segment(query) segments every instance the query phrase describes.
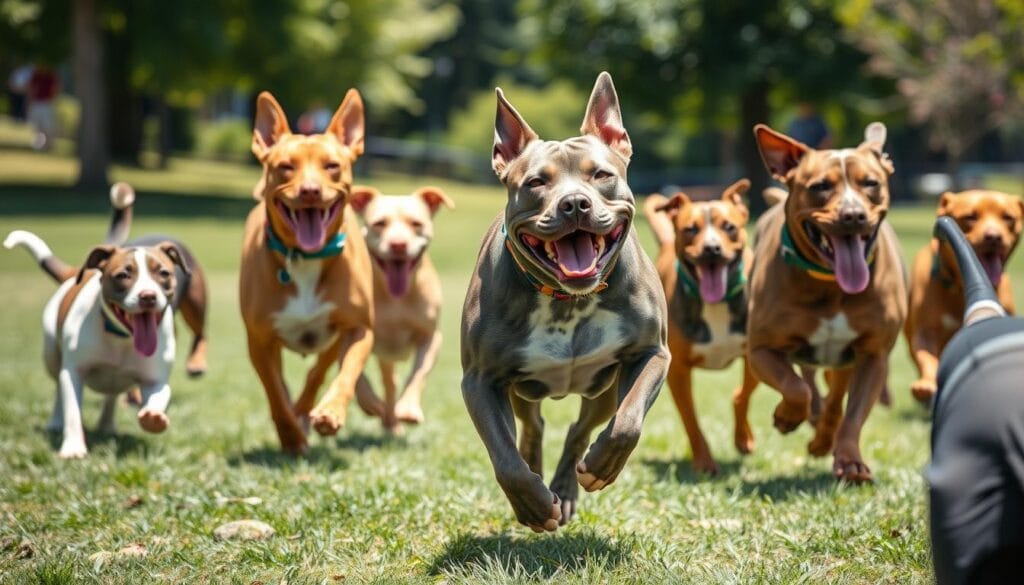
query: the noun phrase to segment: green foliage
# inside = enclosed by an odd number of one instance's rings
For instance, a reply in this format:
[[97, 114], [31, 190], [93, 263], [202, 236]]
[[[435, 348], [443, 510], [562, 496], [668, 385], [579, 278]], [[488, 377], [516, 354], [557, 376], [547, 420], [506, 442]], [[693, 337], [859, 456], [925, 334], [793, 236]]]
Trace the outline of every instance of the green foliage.
[[250, 150], [253, 136], [251, 121], [237, 118], [228, 118], [199, 125], [195, 153], [203, 157], [224, 160], [248, 160], [250, 156]]

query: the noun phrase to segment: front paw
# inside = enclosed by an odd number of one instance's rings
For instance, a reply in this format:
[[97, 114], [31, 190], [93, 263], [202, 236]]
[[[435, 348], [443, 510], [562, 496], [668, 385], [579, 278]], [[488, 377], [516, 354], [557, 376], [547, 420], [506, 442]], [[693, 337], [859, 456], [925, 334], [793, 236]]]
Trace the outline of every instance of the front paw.
[[332, 436], [337, 434], [344, 425], [344, 413], [339, 412], [331, 408], [323, 407], [319, 407], [310, 412], [310, 421], [314, 429], [322, 436]]
[[81, 459], [86, 457], [87, 453], [87, 449], [85, 443], [80, 440], [69, 440], [65, 439], [62, 444], [57, 456], [62, 459]]
[[423, 412], [419, 404], [409, 401], [400, 400], [395, 407], [395, 415], [400, 422], [411, 424], [419, 424], [423, 422], [424, 418]]
[[709, 451], [699, 455], [695, 453], [692, 462], [692, 467], [695, 472], [699, 474], [717, 475], [719, 471], [719, 467]]
[[559, 525], [564, 525], [571, 521], [575, 514], [579, 493], [579, 487], [570, 470], [568, 477], [555, 477], [551, 483], [550, 490], [560, 502], [560, 507], [561, 517], [559, 521]]
[[165, 413], [150, 409], [144, 408], [138, 412], [137, 419], [141, 428], [150, 433], [161, 433], [169, 426], [169, 420]]
[[807, 448], [810, 455], [817, 457], [821, 457], [829, 454], [832, 450], [834, 441], [832, 435], [815, 432], [817, 433], [808, 444]]
[[628, 458], [639, 439], [638, 435], [624, 433], [617, 436], [605, 435], [600, 436], [596, 442], [591, 445], [585, 457], [577, 465], [576, 469], [578, 482], [586, 491], [591, 492], [603, 489], [614, 482], [623, 468]]
[[858, 484], [872, 481], [873, 479], [870, 469], [864, 461], [860, 453], [858, 445], [852, 444], [838, 444], [835, 449], [833, 465], [833, 474], [839, 479], [848, 483]]
[[745, 455], [752, 453], [755, 447], [755, 440], [751, 429], [747, 421], [737, 425], [734, 434], [734, 443], [739, 453]]
[[562, 503], [558, 495], [552, 493], [544, 484], [540, 476], [527, 470], [513, 477], [505, 478], [499, 478], [499, 483], [506, 494], [517, 518], [520, 523], [525, 525], [535, 532], [552, 532], [556, 531], [562, 519]]
[[937, 391], [936, 381], [933, 379], [920, 378], [911, 384], [911, 391], [914, 398], [924, 405], [928, 405], [934, 397]]
[[803, 402], [792, 402], [784, 400], [776, 407], [773, 416], [773, 424], [782, 434], [787, 434], [793, 431], [803, 422], [807, 419], [810, 413], [810, 406], [809, 401]]

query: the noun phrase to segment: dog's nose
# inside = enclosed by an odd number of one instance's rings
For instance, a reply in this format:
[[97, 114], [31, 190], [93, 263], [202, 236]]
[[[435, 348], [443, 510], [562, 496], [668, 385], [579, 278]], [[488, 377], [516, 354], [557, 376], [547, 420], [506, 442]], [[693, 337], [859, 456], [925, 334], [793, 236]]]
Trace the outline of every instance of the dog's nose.
[[986, 230], [983, 235], [984, 242], [988, 244], [993, 244], [1001, 242], [1001, 235], [998, 231], [992, 230]]
[[587, 215], [592, 208], [592, 203], [585, 195], [579, 194], [564, 196], [558, 205], [559, 211], [566, 216]]
[[139, 304], [142, 308], [149, 309], [156, 307], [158, 297], [156, 292], [152, 290], [143, 290], [138, 294]]
[[865, 209], [858, 207], [845, 207], [840, 210], [839, 216], [840, 222], [845, 228], [858, 229], [863, 227], [867, 221], [867, 215]]
[[315, 182], [306, 182], [301, 185], [299, 189], [299, 196], [303, 199], [320, 199], [322, 192], [322, 188], [320, 184]]
[[714, 243], [706, 243], [704, 246], [703, 253], [706, 255], [715, 255], [717, 256], [722, 254], [722, 245], [716, 242]]
[[390, 242], [390, 249], [393, 254], [397, 254], [402, 255], [407, 252], [408, 246], [406, 242]]

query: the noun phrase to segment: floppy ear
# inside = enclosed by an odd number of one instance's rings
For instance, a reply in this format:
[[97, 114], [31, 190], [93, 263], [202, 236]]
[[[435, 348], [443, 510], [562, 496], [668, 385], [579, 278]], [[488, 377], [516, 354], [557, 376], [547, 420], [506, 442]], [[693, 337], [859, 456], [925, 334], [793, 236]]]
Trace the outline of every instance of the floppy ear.
[[327, 134], [333, 134], [340, 142], [348, 147], [356, 157], [364, 153], [364, 105], [360, 93], [353, 88], [348, 90], [341, 104], [332, 119], [326, 131]]
[[455, 206], [451, 199], [439, 188], [429, 186], [418, 189], [413, 195], [422, 199], [429, 209], [432, 215], [436, 214], [442, 204], [449, 209], [454, 209]]
[[867, 148], [878, 157], [879, 161], [885, 170], [891, 175], [894, 171], [894, 167], [892, 162], [888, 155], [884, 151], [884, 147], [887, 135], [887, 130], [885, 125], [880, 122], [876, 121], [871, 123], [866, 127], [864, 140], [859, 146], [863, 148]]
[[522, 117], [508, 101], [500, 88], [496, 88], [497, 106], [494, 133], [494, 143], [492, 153], [492, 168], [500, 177], [509, 163], [519, 156], [530, 142], [537, 139], [538, 135], [533, 131]]
[[766, 167], [774, 178], [784, 182], [790, 172], [798, 165], [800, 161], [811, 149], [805, 145], [783, 134], [773, 130], [764, 124], [759, 124], [754, 127], [755, 136], [761, 156]]
[[179, 246], [174, 242], [167, 240], [157, 245], [156, 247], [170, 258], [172, 262], [181, 268], [186, 277], [191, 275], [191, 270], [181, 251]]
[[257, 99], [252, 146], [252, 151], [256, 158], [262, 161], [272, 146], [283, 136], [290, 133], [285, 113], [271, 93], [265, 91], [260, 93]]
[[730, 185], [723, 193], [722, 200], [740, 206], [744, 206], [742, 197], [749, 189], [751, 185], [750, 180], [743, 178]]
[[622, 117], [616, 92], [610, 75], [606, 72], [601, 72], [598, 77], [589, 100], [586, 112], [581, 128], [581, 134], [588, 134], [596, 137], [620, 154], [628, 161], [632, 153], [631, 142], [622, 122]]
[[949, 208], [952, 204], [956, 194], [947, 190], [941, 195], [937, 210], [937, 216], [940, 217], [949, 215]]
[[675, 218], [681, 209], [691, 203], [691, 200], [686, 193], [680, 191], [675, 194], [664, 203], [661, 205], [655, 208], [655, 211], [665, 213], [671, 218]]
[[370, 201], [381, 194], [379, 190], [369, 186], [355, 185], [352, 189], [349, 199], [349, 203], [355, 212], [361, 215], [364, 213]]
[[76, 280], [76, 284], [81, 283], [87, 270], [102, 268], [115, 252], [115, 247], [111, 245], [101, 245], [93, 248], [90, 252], [87, 258], [77, 274]]

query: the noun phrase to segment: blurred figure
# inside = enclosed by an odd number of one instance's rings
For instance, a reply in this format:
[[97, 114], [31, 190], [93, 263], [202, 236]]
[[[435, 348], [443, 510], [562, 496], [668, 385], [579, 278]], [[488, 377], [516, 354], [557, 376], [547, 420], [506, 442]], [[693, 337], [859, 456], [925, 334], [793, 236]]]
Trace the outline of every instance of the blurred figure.
[[943, 216], [936, 225], [936, 236], [952, 243], [963, 277], [966, 306], [963, 328], [950, 340], [941, 357], [933, 413], [932, 460], [924, 473], [929, 486], [932, 549], [937, 583], [941, 585], [967, 583], [1021, 583], [1020, 560], [1024, 551], [1024, 386], [1024, 319], [1007, 317], [971, 248], [953, 220]]
[[32, 65], [23, 65], [13, 70], [8, 79], [8, 97], [11, 108], [11, 115], [14, 120], [19, 121], [26, 121], [26, 107], [28, 83], [34, 69]]
[[59, 79], [55, 71], [47, 65], [39, 65], [34, 68], [27, 84], [28, 112], [28, 121], [35, 128], [36, 132], [33, 142], [33, 147], [37, 150], [49, 150], [56, 135], [56, 124], [55, 101], [60, 89]]
[[832, 137], [823, 118], [817, 111], [814, 105], [809, 102], [800, 102], [797, 107], [797, 117], [788, 125], [786, 133], [791, 137], [815, 149], [827, 149], [832, 147]]
[[303, 134], [320, 134], [325, 132], [331, 120], [332, 112], [325, 107], [322, 101], [316, 100], [310, 104], [309, 108], [305, 112], [301, 114], [298, 120], [297, 127], [298, 131]]

